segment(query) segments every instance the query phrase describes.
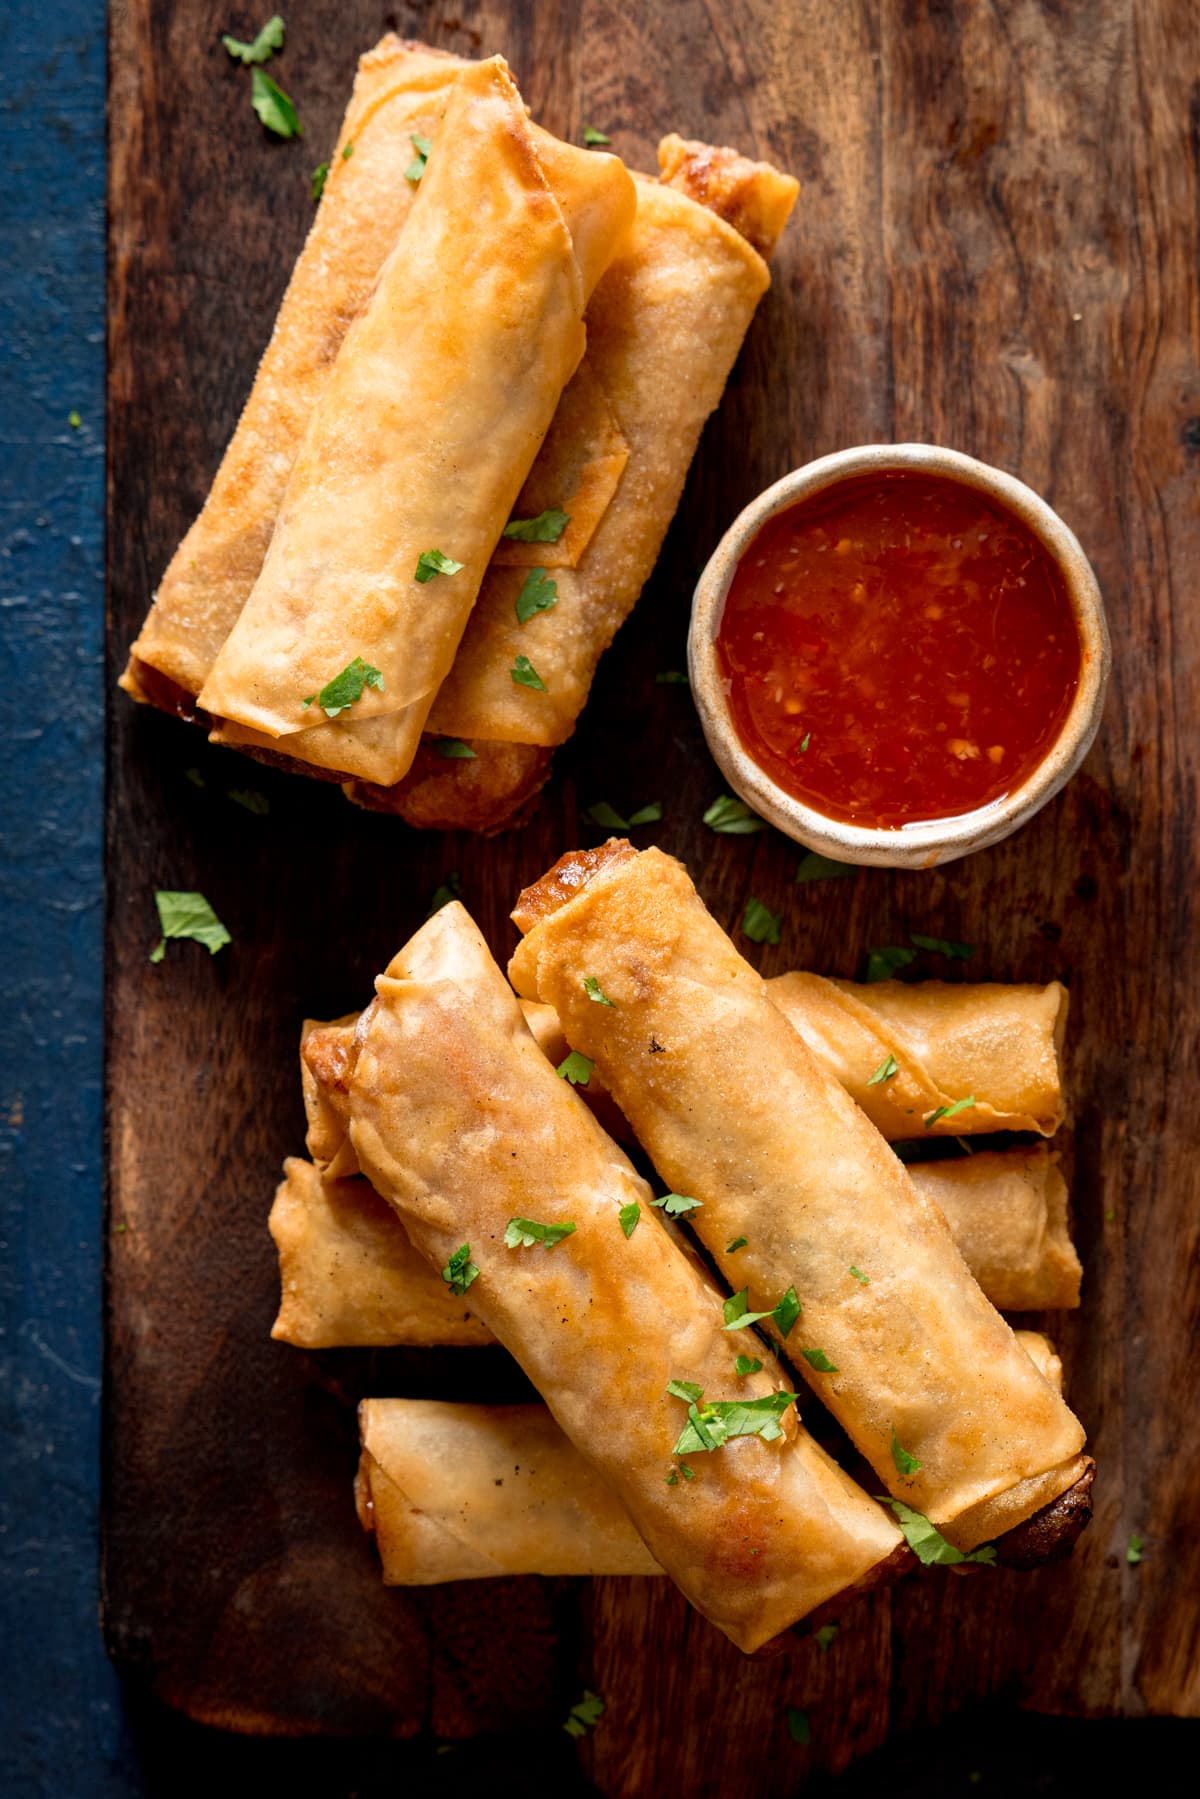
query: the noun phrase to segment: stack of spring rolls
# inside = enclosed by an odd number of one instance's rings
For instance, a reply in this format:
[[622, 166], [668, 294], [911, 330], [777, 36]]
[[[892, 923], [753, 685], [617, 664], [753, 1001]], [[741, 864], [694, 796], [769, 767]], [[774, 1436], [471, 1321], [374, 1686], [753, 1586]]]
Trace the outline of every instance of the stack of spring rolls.
[[167, 568], [121, 683], [135, 698], [207, 725], [213, 740], [343, 786], [350, 798], [424, 827], [497, 830], [520, 819], [548, 776], [553, 749], [573, 732], [599, 660], [652, 571], [707, 415], [717, 404], [769, 275], [766, 262], [798, 194], [795, 180], [733, 152], [669, 137], [660, 145], [660, 179], [633, 178], [616, 157], [566, 146], [532, 123], [502, 58], [472, 63], [388, 36], [363, 59], [321, 200], [247, 403], [204, 507]]
[[[305, 1027], [301, 1054], [310, 1161], [290, 1160], [271, 1215], [283, 1286], [275, 1336], [305, 1346], [503, 1343], [541, 1393], [546, 1406], [490, 1407], [383, 1398], [362, 1405], [358, 1506], [392, 1583], [414, 1584], [508, 1573], [664, 1573], [743, 1650], [754, 1651], [922, 1560], [1032, 1565], [1068, 1551], [1088, 1517], [1092, 1465], [1061, 1389], [1061, 1366], [1045, 1339], [1011, 1329], [997, 1310], [1077, 1305], [1080, 1280], [1056, 1158], [1045, 1146], [906, 1167], [888, 1144], [940, 1126], [935, 1113], [973, 1093], [954, 1130], [1053, 1132], [1063, 1115], [1059, 1054], [1066, 1007], [1062, 987], [857, 986], [797, 973], [764, 983], [706, 910], [684, 868], [663, 853], [616, 842], [566, 857], [521, 897], [513, 918], [524, 935], [505, 978], [461, 904], [440, 909], [392, 961], [362, 1015]], [[799, 1383], [809, 1386], [852, 1444], [838, 1464], [800, 1422]], [[618, 1137], [673, 1189], [656, 1197]]]

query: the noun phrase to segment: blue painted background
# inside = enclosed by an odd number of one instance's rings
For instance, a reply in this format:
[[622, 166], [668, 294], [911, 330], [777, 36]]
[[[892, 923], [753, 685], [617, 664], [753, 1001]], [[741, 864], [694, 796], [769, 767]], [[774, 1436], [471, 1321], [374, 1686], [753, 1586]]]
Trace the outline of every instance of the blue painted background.
[[[97, 1576], [100, 1402], [103, 644], [104, 150], [105, 36], [102, 0], [4, 0], [0, 91], [0, 950], [5, 974], [0, 1023], [0, 1793], [8, 1799], [132, 1799], [136, 1794], [211, 1795], [219, 1783], [288, 1788], [290, 1796], [564, 1792], [577, 1789], [567, 1738], [506, 1749], [484, 1743], [436, 1757], [429, 1749], [390, 1745], [256, 1743], [222, 1737], [175, 1720], [140, 1693], [122, 1693], [99, 1641]], [[1187, 1725], [1077, 1725], [1014, 1717], [998, 1710], [888, 1752], [838, 1785], [839, 1799], [886, 1790], [892, 1799], [972, 1792], [1107, 1793], [1129, 1768], [1161, 1795], [1189, 1790], [1185, 1750], [1197, 1740]]]

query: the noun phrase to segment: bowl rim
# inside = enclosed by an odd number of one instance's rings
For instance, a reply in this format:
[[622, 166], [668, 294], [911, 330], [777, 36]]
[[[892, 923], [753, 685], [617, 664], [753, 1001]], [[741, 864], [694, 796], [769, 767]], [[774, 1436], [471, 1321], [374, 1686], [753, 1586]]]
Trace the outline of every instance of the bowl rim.
[[[733, 789], [773, 824], [808, 847], [848, 863], [925, 868], [994, 843], [1016, 830], [1057, 793], [1082, 762], [1098, 729], [1111, 662], [1111, 650], [1102, 596], [1094, 572], [1076, 536], [1047, 502], [1015, 476], [958, 451], [929, 443], [858, 445], [830, 453], [789, 472], [752, 499], [727, 528], [702, 571], [694, 592], [688, 639], [689, 678], [710, 750]], [[966, 813], [889, 828], [857, 826], [831, 817], [787, 793], [750, 757], [737, 738], [714, 645], [734, 572], [759, 532], [774, 517], [797, 502], [862, 473], [893, 469], [937, 473], [982, 491], [1006, 506], [1037, 536], [1061, 572], [1081, 642], [1081, 670], [1075, 697], [1057, 737], [1024, 782], [1009, 794]]]

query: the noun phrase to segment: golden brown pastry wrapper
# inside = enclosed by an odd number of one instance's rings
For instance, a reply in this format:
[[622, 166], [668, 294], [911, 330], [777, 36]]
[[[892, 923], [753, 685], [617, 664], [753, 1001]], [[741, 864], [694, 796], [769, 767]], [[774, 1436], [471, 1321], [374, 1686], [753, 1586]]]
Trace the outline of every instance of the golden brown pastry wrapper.
[[[793, 1285], [804, 1308], [786, 1341], [789, 1357], [837, 1417], [891, 1493], [928, 1516], [964, 1549], [1017, 1522], [1072, 1484], [1082, 1467], [1083, 1428], [1031, 1364], [969, 1273], [941, 1214], [915, 1187], [901, 1164], [839, 1084], [821, 1068], [697, 895], [684, 867], [654, 848], [635, 855], [616, 844], [592, 857], [588, 879], [564, 884], [556, 871], [546, 878], [546, 898], [526, 893], [515, 917], [529, 932], [509, 966], [517, 991], [555, 1006], [569, 1041], [594, 1061], [665, 1182], [703, 1203], [687, 1217], [733, 1289], [748, 1284], [751, 1310], [770, 1310]], [[596, 978], [612, 1006], [591, 1005], [583, 983]], [[811, 1368], [806, 1349], [834, 1363], [833, 1373]], [[728, 1245], [743, 1236], [747, 1245], [731, 1255]]]
[[[701, 1457], [695, 1480], [667, 1484], [672, 1446], [687, 1420], [687, 1405], [665, 1391], [671, 1380], [695, 1381], [708, 1400], [766, 1398], [780, 1386], [779, 1366], [768, 1355], [760, 1372], [737, 1378], [732, 1358], [762, 1348], [751, 1334], [725, 1330], [721, 1298], [698, 1265], [673, 1241], [650, 1202], [650, 1190], [537, 1047], [510, 989], [461, 905], [450, 904], [431, 917], [380, 978], [349, 1083], [353, 1141], [361, 1167], [398, 1212], [421, 1255], [439, 1268], [466, 1242], [479, 1273], [470, 1288], [472, 1309], [521, 1363], [565, 1433], [625, 1506], [651, 1554], [701, 1611], [745, 1650], [757, 1648], [890, 1556], [900, 1542], [891, 1520], [813, 1443], [789, 1407], [779, 1440], [740, 1437]], [[577, 1227], [554, 1247], [508, 1248], [504, 1232], [513, 1217]], [[618, 1214], [627, 1203], [642, 1207], [638, 1226], [626, 1238]]]

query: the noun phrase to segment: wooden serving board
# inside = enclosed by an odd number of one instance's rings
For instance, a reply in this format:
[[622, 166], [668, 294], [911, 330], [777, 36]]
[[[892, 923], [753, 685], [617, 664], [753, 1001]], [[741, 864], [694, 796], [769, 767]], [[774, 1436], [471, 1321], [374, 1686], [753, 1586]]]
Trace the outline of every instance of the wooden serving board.
[[[652, 169], [657, 136], [672, 128], [767, 155], [800, 177], [803, 193], [764, 301], [648, 592], [604, 664], [589, 708], [529, 828], [493, 842], [423, 835], [349, 808], [335, 789], [260, 770], [112, 691], [108, 795], [110, 1193], [105, 1611], [112, 1652], [193, 1717], [252, 1731], [468, 1734], [555, 1726], [586, 1682], [609, 1703], [584, 1762], [603, 1792], [770, 1795], [988, 1694], [1071, 1715], [1199, 1712], [1200, 1457], [1190, 1416], [1197, 1383], [1197, 1165], [1196, 700], [1200, 675], [1196, 145], [1188, 114], [1200, 68], [1200, 16], [1191, 5], [778, 0], [563, 0], [563, 4], [294, 4], [275, 76], [299, 104], [304, 142], [268, 140], [249, 110], [249, 78], [218, 46], [220, 29], [250, 35], [263, 13], [210, 0], [116, 0], [111, 43], [109, 645], [114, 680], [169, 553], [200, 505], [247, 388], [312, 211], [307, 177], [332, 144], [358, 55], [388, 26], [459, 52], [506, 54], [538, 119], [562, 135], [599, 125], [632, 164]], [[508, 952], [513, 896], [567, 846], [596, 839], [579, 808], [602, 798], [627, 811], [661, 798], [664, 822], [639, 834], [686, 859], [715, 914], [732, 926], [751, 892], [787, 916], [780, 947], [749, 951], [764, 967], [856, 973], [867, 947], [920, 931], [979, 944], [969, 977], [1070, 982], [1076, 1232], [1087, 1270], [1083, 1311], [1048, 1320], [1099, 1463], [1095, 1520], [1069, 1567], [958, 1580], [939, 1570], [853, 1608], [833, 1646], [747, 1663], [661, 1581], [479, 1583], [413, 1593], [384, 1590], [351, 1508], [355, 1401], [368, 1393], [520, 1397], [523, 1385], [499, 1352], [303, 1354], [267, 1340], [277, 1292], [265, 1217], [282, 1157], [303, 1144], [295, 1049], [300, 1018], [357, 1007], [451, 869], [496, 951]], [[1082, 774], [1017, 838], [943, 871], [793, 885], [798, 850], [779, 836], [714, 837], [700, 817], [720, 789], [685, 688], [655, 685], [655, 671], [681, 667], [694, 574], [739, 506], [786, 469], [847, 443], [911, 439], [948, 443], [1016, 472], [1057, 505], [1090, 553], [1109, 604], [1116, 664], [1104, 728]], [[151, 967], [156, 887], [202, 888], [234, 935], [218, 958], [182, 943]], [[789, 1742], [785, 1705], [809, 1710], [812, 1747]], [[266, 817], [229, 801], [230, 787], [267, 795]], [[1140, 1566], [1125, 1562], [1130, 1531], [1146, 1541]]]

